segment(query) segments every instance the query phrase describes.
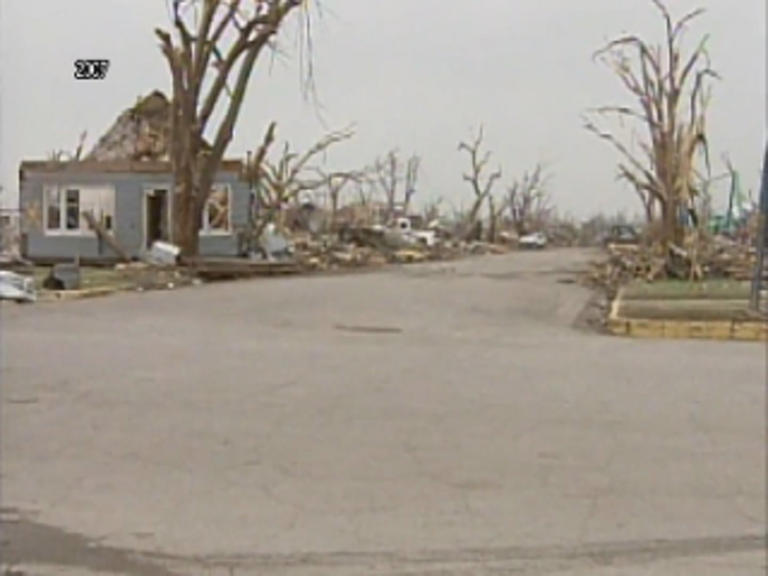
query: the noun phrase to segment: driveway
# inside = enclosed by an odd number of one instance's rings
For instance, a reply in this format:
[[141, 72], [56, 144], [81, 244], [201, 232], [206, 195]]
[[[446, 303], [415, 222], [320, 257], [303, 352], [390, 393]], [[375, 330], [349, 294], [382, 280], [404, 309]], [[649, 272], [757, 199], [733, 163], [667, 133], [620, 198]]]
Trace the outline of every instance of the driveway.
[[35, 306], [3, 305], [0, 313], [2, 357], [2, 508], [4, 561], [26, 566], [29, 574], [371, 574], [555, 574], [613, 576], [644, 574], [762, 574], [765, 525], [765, 347], [754, 343], [683, 341], [632, 341], [587, 332], [573, 326], [590, 293], [571, 281], [592, 255], [578, 250], [554, 250], [391, 269], [373, 274], [262, 280]]

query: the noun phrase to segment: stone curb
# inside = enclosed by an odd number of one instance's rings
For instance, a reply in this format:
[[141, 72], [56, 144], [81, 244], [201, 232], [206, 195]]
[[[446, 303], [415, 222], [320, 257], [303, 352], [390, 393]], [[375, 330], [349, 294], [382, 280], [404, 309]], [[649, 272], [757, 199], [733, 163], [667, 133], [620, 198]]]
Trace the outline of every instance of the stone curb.
[[757, 320], [712, 320], [704, 321], [627, 318], [619, 315], [618, 311], [623, 293], [621, 289], [612, 302], [607, 325], [608, 331], [613, 335], [637, 338], [670, 339], [694, 339], [752, 341], [768, 341], [768, 322]]
[[105, 296], [120, 292], [121, 288], [111, 288], [102, 287], [77, 290], [46, 290], [38, 292], [38, 302], [51, 302], [75, 300]]

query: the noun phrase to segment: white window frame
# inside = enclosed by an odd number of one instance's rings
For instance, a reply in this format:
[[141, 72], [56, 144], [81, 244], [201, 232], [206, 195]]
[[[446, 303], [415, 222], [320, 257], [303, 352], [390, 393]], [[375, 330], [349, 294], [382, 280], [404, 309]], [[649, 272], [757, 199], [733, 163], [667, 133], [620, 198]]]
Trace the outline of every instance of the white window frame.
[[224, 237], [233, 235], [232, 210], [233, 191], [231, 184], [215, 183], [211, 188], [217, 188], [222, 187], [226, 190], [227, 196], [227, 208], [228, 212], [227, 217], [228, 225], [228, 229], [224, 230], [218, 229], [212, 229], [208, 228], [208, 199], [206, 199], [206, 203], [203, 209], [199, 232], [200, 236], [215, 236]]
[[[84, 191], [96, 189], [102, 191], [107, 190], [112, 194], [114, 202], [112, 217], [112, 228], [108, 232], [114, 235], [116, 224], [116, 190], [114, 186], [110, 185], [84, 184], [49, 184], [43, 186], [43, 232], [45, 236], [92, 237], [97, 237], [95, 230], [86, 227], [82, 228], [84, 220], [81, 214], [79, 215], [80, 225], [78, 229], [70, 230], [66, 228], [66, 194], [68, 190], [77, 190], [79, 202], [80, 200], [80, 195]], [[51, 191], [55, 191], [59, 194], [60, 226], [58, 229], [49, 229], [48, 223], [49, 213], [48, 209], [49, 205], [48, 200]]]

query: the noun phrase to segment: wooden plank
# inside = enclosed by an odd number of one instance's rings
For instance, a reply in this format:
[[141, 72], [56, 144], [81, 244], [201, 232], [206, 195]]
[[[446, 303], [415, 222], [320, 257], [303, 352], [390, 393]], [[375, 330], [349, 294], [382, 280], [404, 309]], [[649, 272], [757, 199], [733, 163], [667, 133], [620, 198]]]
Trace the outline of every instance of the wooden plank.
[[130, 262], [132, 259], [128, 253], [115, 239], [112, 235], [108, 233], [100, 223], [96, 221], [96, 220], [90, 212], [84, 212], [82, 213], [89, 225], [95, 232], [99, 238], [107, 244], [115, 253], [119, 258], [125, 262]]

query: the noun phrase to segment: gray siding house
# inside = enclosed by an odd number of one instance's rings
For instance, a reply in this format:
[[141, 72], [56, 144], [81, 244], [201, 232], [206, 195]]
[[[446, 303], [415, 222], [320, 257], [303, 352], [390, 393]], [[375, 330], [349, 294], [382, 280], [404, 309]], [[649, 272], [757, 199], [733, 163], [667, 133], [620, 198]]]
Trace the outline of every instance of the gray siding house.
[[[89, 213], [131, 256], [138, 257], [157, 240], [169, 240], [172, 227], [173, 179], [170, 162], [151, 160], [136, 161], [126, 160], [86, 160], [69, 162], [23, 161], [19, 170], [22, 238], [22, 254], [31, 261], [48, 262], [71, 260], [78, 257], [83, 261], [114, 261], [119, 257], [90, 227], [84, 214]], [[237, 256], [239, 251], [238, 232], [247, 226], [250, 208], [250, 194], [247, 183], [241, 178], [243, 164], [239, 161], [224, 161], [217, 176], [201, 222], [200, 254], [204, 256]]]

